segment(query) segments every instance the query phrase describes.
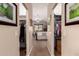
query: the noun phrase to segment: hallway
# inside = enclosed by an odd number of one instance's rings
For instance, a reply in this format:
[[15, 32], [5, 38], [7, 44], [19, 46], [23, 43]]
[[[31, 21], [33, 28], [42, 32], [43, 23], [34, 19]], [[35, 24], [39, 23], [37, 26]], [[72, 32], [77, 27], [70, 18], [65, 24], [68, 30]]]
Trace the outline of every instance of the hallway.
[[47, 41], [43, 41], [39, 40], [41, 41], [35, 39], [34, 37], [33, 42], [33, 46], [32, 50], [30, 54], [30, 56], [50, 56], [50, 54], [47, 47]]
[[65, 4], [59, 3], [0, 3], [0, 25], [1, 23], [0, 28], [0, 56], [73, 56], [71, 55], [75, 56], [79, 56], [79, 25], [78, 26], [79, 22], [78, 23], [79, 19], [77, 19], [79, 15], [79, 9], [78, 11], [79, 7], [79, 4], [75, 3], [71, 4], [72, 3], [63, 3]]
[[[39, 4], [32, 4], [32, 14], [33, 12], [32, 17], [32, 26], [33, 30], [32, 35], [33, 33], [32, 42], [32, 46], [30, 47], [33, 47], [31, 52], [30, 55], [31, 56], [50, 56], [50, 54], [47, 47], [47, 39], [48, 41], [47, 36], [47, 32], [48, 34], [47, 28], [47, 24], [48, 26], [47, 21], [47, 12], [48, 4], [45, 4], [41, 3]], [[39, 12], [40, 10], [40, 14]]]

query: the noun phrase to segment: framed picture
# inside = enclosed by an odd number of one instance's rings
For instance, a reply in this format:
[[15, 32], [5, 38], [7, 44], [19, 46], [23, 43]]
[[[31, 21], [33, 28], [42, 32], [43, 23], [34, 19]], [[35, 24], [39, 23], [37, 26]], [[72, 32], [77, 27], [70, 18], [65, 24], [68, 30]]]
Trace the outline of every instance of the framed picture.
[[14, 3], [0, 3], [0, 24], [5, 25], [17, 26], [17, 5]]
[[38, 32], [43, 30], [43, 24], [35, 24], [34, 26], [34, 30]]
[[65, 3], [65, 25], [72, 25], [79, 24], [79, 3]]

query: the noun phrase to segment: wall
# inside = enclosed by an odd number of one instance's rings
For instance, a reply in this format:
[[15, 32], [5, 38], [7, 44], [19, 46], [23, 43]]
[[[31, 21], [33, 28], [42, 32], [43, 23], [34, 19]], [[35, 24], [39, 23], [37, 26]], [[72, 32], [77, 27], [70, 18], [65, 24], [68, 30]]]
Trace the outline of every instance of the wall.
[[[0, 25], [0, 57], [1, 55], [4, 56], [18, 56], [19, 54], [19, 37], [18, 32], [19, 34], [18, 25], [17, 27], [13, 26]], [[17, 3], [17, 5], [18, 5], [18, 4]], [[17, 20], [18, 20], [18, 19], [17, 18]]]
[[65, 21], [64, 15], [65, 17], [64, 13], [65, 15], [64, 10], [64, 3], [62, 6], [62, 55], [69, 56], [79, 56], [79, 25], [75, 25], [65, 26], [65, 22], [64, 19]]
[[27, 19], [26, 25], [26, 29], [27, 27], [26, 32], [26, 39], [27, 45], [26, 43], [27, 51], [27, 55], [29, 56], [33, 46], [32, 41], [33, 40], [32, 36], [33, 30], [32, 26], [30, 26], [30, 19], [32, 19], [32, 5], [30, 3], [26, 3], [25, 5], [27, 10], [26, 17], [27, 18], [26, 21]]
[[56, 5], [51, 3], [48, 5], [48, 18], [49, 18], [51, 14], [51, 16], [50, 20], [51, 18], [50, 25], [48, 25], [48, 30], [47, 39], [48, 37], [47, 46], [49, 51], [51, 55], [54, 55], [54, 18], [53, 7]]
[[26, 15], [26, 9], [22, 3], [19, 3], [19, 15]]

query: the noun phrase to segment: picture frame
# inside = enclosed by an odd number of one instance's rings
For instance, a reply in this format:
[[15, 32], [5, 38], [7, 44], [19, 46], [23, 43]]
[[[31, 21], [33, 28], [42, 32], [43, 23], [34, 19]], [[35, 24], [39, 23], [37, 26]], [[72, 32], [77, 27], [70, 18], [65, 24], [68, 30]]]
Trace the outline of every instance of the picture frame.
[[79, 24], [79, 12], [78, 14], [79, 10], [79, 4], [77, 3], [65, 3], [65, 24], [66, 26], [71, 25]]
[[0, 25], [6, 25], [13, 26], [17, 26], [17, 5], [14, 3], [0, 3]]
[[37, 32], [39, 32], [43, 31], [43, 24], [34, 24], [34, 28], [36, 29], [33, 29]]

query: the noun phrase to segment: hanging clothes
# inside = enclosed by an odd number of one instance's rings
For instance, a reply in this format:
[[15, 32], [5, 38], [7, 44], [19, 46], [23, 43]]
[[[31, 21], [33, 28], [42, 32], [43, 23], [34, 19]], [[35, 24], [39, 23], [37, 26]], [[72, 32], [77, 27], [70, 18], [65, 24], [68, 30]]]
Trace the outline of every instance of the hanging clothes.
[[20, 45], [21, 48], [25, 48], [25, 39], [26, 41], [25, 36], [25, 29], [24, 24], [21, 24], [20, 29], [20, 40], [21, 44]]

